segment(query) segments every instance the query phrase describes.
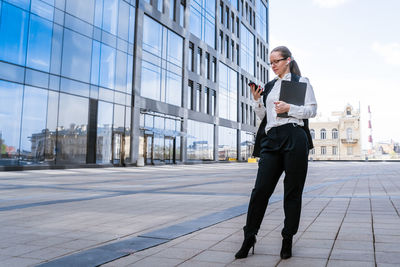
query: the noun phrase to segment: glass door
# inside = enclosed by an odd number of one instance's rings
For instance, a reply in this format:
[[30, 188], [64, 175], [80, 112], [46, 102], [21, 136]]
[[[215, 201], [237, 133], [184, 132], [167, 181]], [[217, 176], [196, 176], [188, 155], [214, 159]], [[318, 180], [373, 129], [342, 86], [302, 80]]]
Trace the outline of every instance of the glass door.
[[124, 135], [121, 133], [117, 132], [113, 132], [112, 145], [112, 163], [115, 165], [121, 166], [125, 163], [123, 162], [124, 156]]
[[153, 149], [154, 145], [153, 144], [153, 135], [145, 135], [144, 142], [144, 156], [145, 164], [148, 165], [153, 164]]
[[166, 164], [171, 164], [175, 163], [175, 138], [166, 136], [165, 138], [164, 155], [164, 159]]

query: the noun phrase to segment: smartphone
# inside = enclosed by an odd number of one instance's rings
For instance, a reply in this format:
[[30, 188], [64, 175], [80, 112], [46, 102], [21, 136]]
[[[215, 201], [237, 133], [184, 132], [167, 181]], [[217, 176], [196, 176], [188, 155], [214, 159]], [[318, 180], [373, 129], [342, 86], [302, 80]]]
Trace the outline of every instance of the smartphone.
[[248, 84], [250, 87], [254, 85], [257, 89], [257, 86], [254, 82], [250, 81]]

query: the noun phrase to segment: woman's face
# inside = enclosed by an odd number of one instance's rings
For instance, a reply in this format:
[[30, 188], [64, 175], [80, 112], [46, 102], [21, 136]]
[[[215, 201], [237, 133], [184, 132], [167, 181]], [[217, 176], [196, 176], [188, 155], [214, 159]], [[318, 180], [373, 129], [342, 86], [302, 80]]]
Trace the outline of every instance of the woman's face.
[[272, 52], [270, 55], [270, 61], [272, 69], [276, 75], [282, 78], [282, 76], [290, 71], [290, 66], [289, 64], [291, 59], [290, 57], [286, 58], [282, 56], [280, 52], [276, 51], [278, 52]]

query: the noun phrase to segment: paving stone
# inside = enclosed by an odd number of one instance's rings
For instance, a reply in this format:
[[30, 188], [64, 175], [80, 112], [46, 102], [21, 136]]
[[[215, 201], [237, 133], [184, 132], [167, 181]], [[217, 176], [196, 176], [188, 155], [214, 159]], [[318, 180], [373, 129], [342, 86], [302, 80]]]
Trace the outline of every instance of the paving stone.
[[347, 260], [352, 261], [369, 261], [374, 262], [374, 255], [373, 251], [355, 250], [337, 249], [333, 249], [330, 258], [331, 259]]
[[278, 267], [294, 267], [292, 266], [299, 267], [325, 267], [326, 265], [327, 260], [325, 259], [320, 259], [304, 258], [293, 256], [293, 257], [286, 260], [282, 260], [277, 266]]
[[376, 251], [376, 262], [381, 263], [397, 264], [400, 265], [400, 253], [398, 252], [382, 252], [378, 251], [377, 253]]
[[375, 267], [375, 263], [373, 262], [358, 261], [342, 260], [338, 260], [332, 259], [328, 261], [327, 267]]

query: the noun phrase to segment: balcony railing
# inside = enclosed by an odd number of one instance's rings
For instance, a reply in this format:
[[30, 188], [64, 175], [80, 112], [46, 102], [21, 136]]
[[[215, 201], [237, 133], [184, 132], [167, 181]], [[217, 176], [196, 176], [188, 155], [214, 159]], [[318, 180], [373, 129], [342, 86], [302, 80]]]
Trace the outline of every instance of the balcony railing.
[[358, 139], [341, 139], [341, 142], [344, 144], [354, 144], [358, 143]]

